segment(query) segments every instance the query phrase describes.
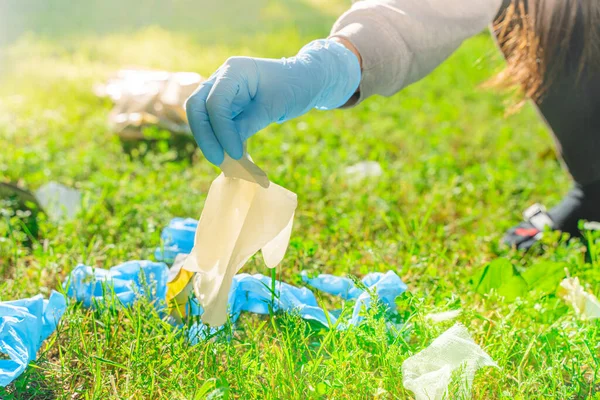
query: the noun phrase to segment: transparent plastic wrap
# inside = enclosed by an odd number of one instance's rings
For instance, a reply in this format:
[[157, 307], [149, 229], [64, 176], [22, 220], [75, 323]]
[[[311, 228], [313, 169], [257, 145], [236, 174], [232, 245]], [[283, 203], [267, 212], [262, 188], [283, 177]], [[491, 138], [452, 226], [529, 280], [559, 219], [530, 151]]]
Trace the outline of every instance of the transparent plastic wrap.
[[124, 69], [106, 83], [95, 87], [95, 92], [98, 96], [110, 98], [114, 103], [114, 107], [109, 116], [109, 123], [111, 127], [122, 139], [131, 140], [137, 140], [145, 138], [144, 127], [154, 126], [178, 135], [191, 135], [184, 107], [185, 102], [203, 80], [200, 75], [192, 72], [176, 72]]
[[[433, 341], [429, 347], [405, 360], [402, 367], [404, 386], [415, 394], [416, 400], [441, 400], [450, 394], [455, 398], [469, 398], [474, 377], [478, 369], [488, 366], [493, 367], [498, 367], [491, 357], [478, 345], [472, 339], [466, 327], [460, 324], [456, 324]], [[453, 380], [459, 385], [455, 386], [455, 393], [448, 393], [448, 387]]]

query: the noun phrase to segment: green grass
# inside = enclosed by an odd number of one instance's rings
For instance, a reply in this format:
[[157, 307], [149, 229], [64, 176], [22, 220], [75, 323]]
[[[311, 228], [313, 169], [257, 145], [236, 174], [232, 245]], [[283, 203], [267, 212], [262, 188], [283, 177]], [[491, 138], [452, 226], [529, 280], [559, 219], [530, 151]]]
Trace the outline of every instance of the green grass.
[[[397, 305], [410, 324], [399, 330], [387, 331], [383, 320], [371, 315], [362, 326], [343, 332], [320, 330], [292, 315], [262, 317], [243, 315], [230, 342], [223, 338], [191, 346], [145, 303], [120, 313], [94, 312], [72, 304], [56, 332], [24, 375], [0, 394], [0, 398], [72, 399], [139, 398], [143, 399], [238, 398], [408, 398], [402, 386], [401, 365], [406, 358], [422, 349], [453, 323], [430, 324], [423, 318], [428, 312], [463, 308], [460, 320], [503, 369], [483, 369], [475, 378], [474, 398], [600, 398], [600, 322], [581, 322], [556, 296], [527, 295], [510, 303], [496, 294], [477, 295], [470, 281], [487, 262], [504, 256], [522, 271], [543, 260], [562, 262], [596, 294], [600, 292], [599, 250], [593, 263], [586, 262], [585, 247], [578, 241], [568, 244], [554, 235], [540, 250], [523, 256], [498, 246], [504, 231], [520, 220], [520, 211], [537, 200], [552, 206], [568, 190], [569, 178], [555, 158], [547, 156], [553, 142], [531, 106], [506, 119], [504, 113], [508, 98], [478, 87], [503, 64], [485, 33], [472, 39], [428, 78], [391, 98], [372, 98], [354, 110], [310, 113], [300, 119], [269, 127], [250, 141], [252, 156], [273, 181], [298, 193], [299, 203], [291, 245], [277, 275], [281, 280], [300, 285], [300, 270], [361, 276], [371, 271], [396, 270], [411, 290]], [[199, 217], [208, 188], [218, 171], [197, 154], [193, 161], [175, 161], [176, 153], [167, 148], [144, 157], [128, 157], [106, 125], [110, 104], [95, 97], [91, 90], [123, 65], [197, 71], [207, 76], [230, 55], [282, 56], [294, 54], [306, 41], [325, 36], [337, 13], [346, 6], [340, 1], [235, 1], [236, 9], [227, 2], [174, 1], [167, 7], [156, 1], [69, 2], [9, 1], [2, 3], [6, 43], [0, 52], [0, 177], [34, 190], [51, 179], [79, 187], [85, 194], [85, 208], [76, 220], [58, 225], [41, 221], [41, 239], [28, 249], [18, 218], [4, 216], [0, 225], [0, 301], [21, 298], [54, 290], [78, 262], [107, 268], [130, 259], [151, 259], [162, 228], [174, 216]], [[374, 182], [356, 186], [344, 182], [343, 167], [364, 160], [377, 160], [386, 172]], [[245, 272], [268, 273], [258, 257], [245, 266]], [[332, 308], [333, 300], [323, 296], [322, 301]]]

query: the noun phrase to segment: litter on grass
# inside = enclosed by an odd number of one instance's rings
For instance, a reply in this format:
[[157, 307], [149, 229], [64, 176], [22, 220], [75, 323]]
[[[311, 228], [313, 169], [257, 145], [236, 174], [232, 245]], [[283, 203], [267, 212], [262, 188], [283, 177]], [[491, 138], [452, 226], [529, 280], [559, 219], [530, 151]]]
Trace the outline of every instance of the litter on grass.
[[106, 84], [95, 86], [95, 92], [97, 96], [110, 98], [114, 103], [114, 107], [109, 116], [109, 123], [113, 130], [123, 139], [139, 140], [144, 138], [143, 128], [150, 126], [156, 126], [175, 134], [186, 135], [191, 135], [184, 107], [185, 100], [189, 97], [203, 80], [201, 76], [192, 72], [174, 72], [124, 69], [118, 72], [117, 76], [109, 80]]
[[351, 166], [346, 167], [345, 170], [346, 179], [351, 183], [358, 183], [367, 179], [372, 178], [376, 178], [382, 176], [383, 170], [379, 163], [374, 161], [364, 161]]
[[194, 237], [198, 222], [197, 220], [190, 218], [175, 218], [170, 221], [167, 227], [165, 227], [161, 233], [161, 238], [163, 245], [155, 250], [155, 257], [157, 260], [172, 263], [179, 254], [189, 254], [192, 250], [194, 243]]
[[[402, 367], [403, 375], [403, 383], [406, 388], [414, 393], [416, 400], [440, 400], [450, 395], [454, 398], [470, 398], [472, 384], [476, 371], [483, 367], [498, 367], [491, 357], [474, 342], [466, 328], [460, 324], [456, 324], [433, 341], [429, 347], [405, 360]], [[449, 394], [449, 385], [454, 382], [455, 392]]]
[[48, 216], [52, 221], [57, 222], [64, 220], [72, 220], [81, 208], [82, 195], [79, 190], [67, 187], [57, 182], [49, 182], [38, 189], [35, 193], [36, 198]]
[[454, 310], [437, 313], [432, 313], [425, 316], [425, 319], [432, 322], [437, 323], [452, 320], [458, 317], [462, 312], [462, 310], [458, 309]]
[[[369, 293], [375, 293], [388, 308], [394, 309], [395, 299], [407, 289], [406, 285], [394, 272], [390, 271], [384, 274], [380, 273], [371, 273], [364, 277], [359, 288], [351, 278], [322, 274], [310, 278], [306, 272], [302, 272], [302, 278], [308, 285], [326, 293], [340, 297], [345, 300], [357, 300], [350, 324], [357, 324], [360, 320], [360, 311], [365, 306], [369, 306], [370, 298]], [[167, 295], [167, 302], [171, 309], [171, 315], [179, 320], [186, 315], [186, 306], [189, 296], [193, 291], [193, 285], [194, 273], [182, 268], [186, 254], [182, 253], [174, 254], [178, 261], [170, 268]], [[165, 243], [170, 243], [173, 249], [180, 249], [193, 238], [193, 231], [186, 229], [181, 229], [178, 222], [184, 220], [176, 217], [163, 232], [163, 236], [170, 234], [171, 229], [178, 230], [172, 236], [173, 240]], [[190, 227], [194, 225], [194, 220], [188, 219]], [[157, 249], [157, 253], [163, 254], [161, 249]]]
[[[183, 256], [168, 271], [165, 264], [148, 261], [132, 261], [121, 264], [108, 270], [80, 265], [73, 270], [64, 284], [69, 296], [81, 302], [87, 307], [107, 307], [114, 308], [131, 306], [137, 300], [144, 297], [151, 301], [159, 311], [164, 311], [168, 297], [168, 285], [181, 278], [182, 266], [187, 257]], [[271, 278], [261, 275], [238, 274], [234, 276], [227, 298], [227, 315], [231, 323], [235, 323], [243, 311], [266, 315], [270, 309], [276, 312], [297, 312], [302, 318], [318, 322], [327, 328], [336, 324], [340, 311], [336, 310], [329, 313], [320, 307], [313, 292], [308, 288], [295, 286], [279, 281], [272, 282]], [[406, 286], [392, 270], [386, 273], [370, 273], [356, 286], [351, 279], [325, 275], [313, 279], [316, 288], [324, 292], [339, 296], [347, 300], [357, 300], [349, 325], [359, 324], [358, 312], [372, 307], [370, 302], [360, 302], [359, 299], [374, 296], [386, 306], [388, 312], [395, 311], [395, 299], [406, 290]], [[203, 315], [203, 308], [192, 294], [193, 289], [187, 288], [181, 298], [182, 313], [176, 323], [180, 325], [186, 317]], [[347, 286], [349, 295], [345, 295], [338, 290], [341, 281]], [[182, 287], [186, 288], [192, 280], [191, 276]], [[201, 323], [198, 329], [204, 329]]]
[[105, 305], [110, 304], [117, 306], [131, 306], [140, 296], [144, 296], [150, 300], [159, 303], [164, 301], [166, 294], [166, 285], [168, 274], [168, 266], [162, 262], [142, 261], [129, 261], [109, 269], [94, 268], [86, 265], [78, 265], [72, 272], [64, 284], [68, 296], [81, 302], [87, 307], [94, 307], [99, 304]]
[[362, 320], [361, 313], [362, 309], [370, 309], [373, 293], [377, 297], [388, 310], [395, 310], [395, 299], [407, 290], [407, 285], [400, 279], [396, 273], [391, 270], [386, 273], [369, 273], [362, 279], [361, 284], [362, 288], [356, 286], [354, 282], [350, 278], [341, 277], [325, 274], [321, 274], [313, 278], [309, 278], [307, 274], [303, 272], [302, 277], [305, 282], [311, 286], [330, 294], [341, 297], [346, 300], [356, 300], [354, 307], [352, 316], [349, 322], [350, 325], [356, 325]]
[[573, 307], [576, 313], [581, 319], [588, 320], [596, 319], [600, 318], [600, 301], [592, 294], [585, 291], [578, 278], [567, 278], [562, 281], [559, 288], [558, 293], [567, 303]]
[[[304, 276], [309, 285], [313, 284], [317, 289], [350, 300], [357, 299], [349, 324], [338, 324], [340, 309], [329, 312], [319, 306], [314, 294], [309, 288], [293, 286], [283, 282], [275, 281], [274, 286], [271, 278], [260, 275], [239, 274], [233, 277], [227, 298], [227, 314], [231, 323], [235, 323], [243, 311], [266, 315], [271, 311], [297, 313], [301, 318], [317, 322], [328, 328], [358, 324], [361, 320], [359, 312], [371, 308], [371, 297], [374, 296], [387, 306], [387, 313], [395, 313], [395, 299], [406, 290], [406, 286], [392, 270], [386, 273], [370, 273], [357, 286], [351, 279], [325, 275], [309, 279]], [[179, 280], [184, 285], [174, 300], [180, 302], [182, 314], [170, 321], [180, 327], [186, 317], [203, 315], [203, 309], [194, 296], [190, 296], [194, 273], [187, 274], [187, 281], [180, 275], [187, 272], [181, 268], [187, 259], [187, 255], [179, 255], [170, 271], [164, 263], [147, 261], [131, 261], [116, 266], [108, 270], [82, 265], [76, 267], [64, 283], [68, 296], [83, 303], [85, 307], [100, 308], [107, 307], [114, 310], [132, 305], [142, 297], [152, 302], [159, 312], [165, 312], [168, 298], [168, 286]], [[0, 360], [0, 386], [6, 386], [24, 371], [29, 361], [34, 360], [41, 343], [55, 330], [58, 321], [66, 309], [66, 302], [61, 294], [54, 292], [48, 301], [39, 296], [30, 299], [0, 303], [0, 352], [7, 354], [11, 360]], [[220, 330], [221, 326], [209, 327], [198, 321], [189, 327], [188, 338], [193, 344]]]
[[600, 231], [600, 222], [590, 221], [592, 222], [585, 222], [584, 224], [584, 228], [585, 230], [594, 231]]
[[239, 271], [252, 255], [261, 250], [266, 266], [273, 269], [282, 261], [289, 243], [297, 201], [296, 194], [276, 184], [270, 183], [263, 172], [245, 155], [240, 162], [227, 157], [221, 166], [223, 172], [211, 185], [197, 228], [194, 241], [194, 247], [183, 265], [182, 270], [195, 273], [193, 277], [193, 287], [197, 298], [204, 311], [201, 321], [212, 326], [220, 326], [226, 322], [228, 298], [234, 275]]
[[55, 329], [66, 308], [66, 302], [63, 295], [53, 291], [50, 297], [47, 301], [40, 295], [31, 298], [14, 301], [0, 302], [0, 353], [7, 355], [9, 359], [0, 358], [0, 387], [5, 387], [24, 372], [30, 361], [35, 360], [42, 343]]

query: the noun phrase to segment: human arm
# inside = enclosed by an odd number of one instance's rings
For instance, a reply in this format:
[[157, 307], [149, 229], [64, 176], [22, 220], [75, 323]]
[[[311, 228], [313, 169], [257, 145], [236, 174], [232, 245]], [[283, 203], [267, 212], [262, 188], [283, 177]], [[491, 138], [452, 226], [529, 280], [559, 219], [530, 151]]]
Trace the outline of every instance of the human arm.
[[360, 65], [357, 56], [336, 40], [315, 40], [303, 47], [296, 56], [282, 59], [268, 59], [244, 57], [231, 57], [186, 101], [186, 112], [193, 135], [206, 158], [215, 165], [221, 165], [225, 152], [235, 159], [242, 158], [244, 140], [274, 122], [283, 122], [301, 115], [313, 108], [325, 110], [341, 107], [355, 91], [360, 81]]
[[327, 109], [354, 105], [374, 94], [390, 96], [427, 75], [453, 52], [465, 39], [478, 33], [495, 17], [502, 0], [376, 0], [356, 2], [350, 10], [341, 16], [332, 29], [330, 39], [311, 42], [294, 57], [279, 59], [232, 57], [187, 100], [186, 109], [190, 125], [195, 138], [208, 160], [217, 165], [221, 164], [225, 151], [236, 160], [242, 156], [243, 141], [273, 122], [283, 122], [306, 113], [312, 108]]
[[421, 79], [430, 73], [456, 50], [464, 40], [480, 32], [494, 19], [505, 0], [368, 0], [357, 2], [337, 20], [331, 31], [330, 38], [338, 38], [350, 44], [360, 55], [362, 62], [362, 76], [359, 90], [345, 106], [355, 105], [372, 95], [391, 96], [411, 84]]

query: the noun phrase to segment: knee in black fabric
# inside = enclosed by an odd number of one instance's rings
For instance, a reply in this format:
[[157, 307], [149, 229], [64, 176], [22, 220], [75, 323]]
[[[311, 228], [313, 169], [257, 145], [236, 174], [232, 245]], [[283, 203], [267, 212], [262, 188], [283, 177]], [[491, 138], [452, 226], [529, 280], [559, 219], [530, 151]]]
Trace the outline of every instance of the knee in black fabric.
[[600, 221], [600, 181], [585, 185], [576, 184], [572, 190], [567, 195], [560, 204], [550, 210], [549, 214], [554, 223], [554, 228], [575, 236], [579, 235], [578, 224], [580, 220], [595, 221]]

